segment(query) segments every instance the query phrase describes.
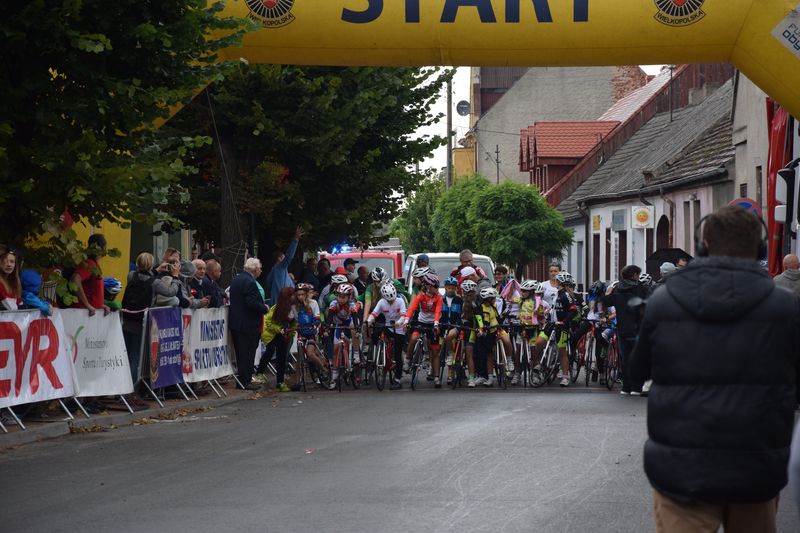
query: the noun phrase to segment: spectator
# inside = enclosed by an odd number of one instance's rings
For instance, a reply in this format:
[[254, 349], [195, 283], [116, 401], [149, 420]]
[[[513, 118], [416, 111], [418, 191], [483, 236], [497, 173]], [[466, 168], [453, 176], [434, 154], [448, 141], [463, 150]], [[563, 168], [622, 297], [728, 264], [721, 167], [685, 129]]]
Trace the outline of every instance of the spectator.
[[497, 293], [502, 293], [505, 287], [508, 282], [508, 268], [502, 265], [495, 266], [494, 277], [494, 288], [499, 292]]
[[170, 247], [165, 250], [162, 259], [162, 263], [170, 263], [175, 261], [180, 262], [181, 260], [181, 253], [175, 248]]
[[258, 347], [262, 329], [263, 318], [268, 310], [260, 293], [256, 279], [262, 272], [261, 262], [257, 259], [251, 258], [245, 262], [244, 269], [232, 282], [230, 288], [230, 310], [229, 321], [231, 334], [236, 355], [239, 380], [245, 390], [260, 390], [260, 386], [251, 382], [256, 351]]
[[155, 307], [177, 307], [181, 305], [180, 263], [173, 260], [172, 262], [162, 263], [156, 270], [156, 279], [153, 284], [153, 289], [155, 296], [154, 303]]
[[319, 281], [317, 274], [317, 261], [313, 258], [309, 258], [306, 262], [300, 278], [302, 283], [310, 284], [316, 289], [318, 289]]
[[187, 280], [187, 283], [191, 296], [196, 299], [201, 299], [208, 296], [208, 288], [206, 282], [206, 265], [205, 261], [198, 259], [191, 261], [195, 268], [195, 272], [193, 276]]
[[348, 280], [353, 284], [358, 277], [356, 273], [356, 266], [359, 262], [351, 258], [346, 258], [343, 264], [346, 271], [346, 276], [347, 274]]
[[[123, 314], [122, 329], [128, 355], [132, 379], [135, 386], [140, 381], [142, 341], [145, 310], [153, 306], [155, 297], [154, 288], [156, 278], [152, 271], [155, 259], [152, 254], [146, 252], [138, 255], [135, 262], [136, 270], [128, 275], [126, 286], [122, 301]], [[135, 393], [128, 397], [128, 402], [134, 410], [143, 410], [149, 406]]]
[[38, 309], [46, 316], [50, 316], [53, 310], [52, 306], [48, 303], [44, 301], [38, 296], [42, 285], [42, 279], [40, 274], [33, 270], [27, 269], [22, 271], [20, 276], [22, 292], [23, 305], [29, 309]]
[[122, 290], [122, 284], [118, 279], [108, 277], [104, 279], [104, 302], [112, 311], [117, 312], [122, 309], [122, 304], [116, 299]]
[[[460, 273], [464, 268], [469, 267], [475, 269], [481, 279], [485, 278], [488, 279], [487, 273], [480, 267], [475, 265], [473, 254], [469, 249], [464, 249], [459, 256], [461, 265], [451, 272], [451, 276], [458, 278], [462, 275]], [[459, 283], [462, 281], [460, 278]]]
[[369, 277], [370, 273], [369, 269], [365, 266], [360, 266], [357, 271], [357, 278], [353, 283], [357, 290], [359, 294], [364, 294], [367, 288], [371, 282]]
[[615, 307], [617, 316], [618, 347], [622, 365], [621, 377], [622, 381], [622, 389], [621, 394], [626, 395], [641, 396], [644, 382], [635, 380], [630, 372], [630, 361], [639, 331], [641, 320], [641, 308], [637, 306], [628, 304], [632, 299], [637, 298], [643, 300], [647, 299], [649, 290], [639, 283], [639, 277], [642, 271], [640, 267], [633, 265], [627, 265], [620, 273], [621, 280], [617, 286], [609, 288], [605, 304], [609, 307]]
[[468, 279], [475, 282], [478, 286], [478, 292], [485, 288], [492, 287], [491, 281], [484, 275], [482, 276], [479, 271], [472, 267], [466, 267], [460, 271], [459, 276], [461, 281]]
[[677, 260], [676, 265], [676, 269], [681, 269], [685, 268], [688, 264], [688, 260], [684, 257], [682, 257]]
[[[285, 288], [280, 291], [278, 301], [267, 313], [264, 323], [264, 328], [261, 338], [268, 354], [274, 353], [276, 357], [276, 389], [280, 392], [287, 392], [291, 389], [285, 384], [286, 363], [290, 342], [297, 325], [293, 312], [294, 296], [294, 290], [290, 288]], [[271, 357], [265, 356], [260, 360], [254, 382], [262, 384], [266, 383], [266, 369]]]
[[792, 492], [797, 510], [800, 511], [800, 424], [797, 423], [793, 440], [789, 469], [789, 482]]
[[212, 260], [213, 260], [219, 263], [220, 261], [219, 257], [215, 254], [213, 250], [209, 250], [205, 252], [199, 257], [199, 258], [207, 263]]
[[700, 258], [666, 280], [667, 290], [657, 291], [649, 301], [631, 367], [633, 380], [653, 379], [648, 406], [648, 438], [644, 452], [644, 468], [654, 490], [657, 531], [716, 531], [721, 525], [725, 531], [775, 532], [779, 492], [785, 487], [800, 376], [797, 347], [800, 343], [800, 310], [797, 299], [785, 291], [777, 290], [769, 275], [761, 269], [758, 260], [764, 246], [761, 224], [752, 213], [740, 207], [725, 207], [706, 218], [697, 248]]
[[797, 296], [800, 296], [800, 259], [797, 255], [791, 254], [784, 257], [783, 264], [784, 272], [773, 279], [775, 284], [775, 285], [789, 290]]
[[19, 272], [19, 268], [15, 251], [4, 245], [0, 245], [0, 308], [7, 310], [17, 310], [22, 303], [22, 292]]
[[180, 282], [181, 284], [179, 298], [181, 302], [181, 307], [184, 308], [196, 309], [208, 307], [210, 298], [206, 297], [196, 298], [192, 295], [190, 284], [197, 272], [197, 268], [194, 262], [186, 261], [181, 264], [180, 271]]
[[421, 254], [417, 256], [416, 261], [416, 267], [417, 269], [429, 267], [430, 265], [430, 259], [428, 255], [426, 254]]
[[89, 251], [87, 261], [74, 270], [70, 280], [77, 286], [77, 302], [71, 307], [87, 309], [90, 317], [94, 315], [98, 309], [103, 310], [106, 315], [111, 311], [104, 301], [104, 284], [100, 261], [107, 254], [107, 242], [103, 234], [92, 234], [87, 241]]
[[206, 261], [206, 274], [205, 279], [208, 292], [206, 295], [209, 297], [209, 307], [218, 308], [225, 305], [225, 295], [218, 283], [221, 277], [222, 269], [221, 264], [216, 259], [210, 259]]
[[677, 269], [676, 265], [670, 262], [663, 262], [660, 267], [660, 274], [661, 278], [658, 283], [664, 283], [669, 276], [675, 273]]
[[323, 258], [318, 261], [317, 266], [317, 274], [318, 282], [316, 286], [316, 292], [319, 294], [323, 288], [330, 284], [333, 273], [331, 270], [331, 266], [330, 262], [327, 258]]
[[267, 287], [270, 292], [270, 297], [273, 304], [277, 301], [281, 289], [286, 288], [294, 289], [295, 284], [289, 275], [288, 269], [293, 259], [297, 249], [299, 240], [304, 234], [303, 228], [298, 226], [295, 232], [294, 238], [291, 242], [285, 254], [277, 250], [273, 255], [274, 264], [267, 278], [266, 283]]

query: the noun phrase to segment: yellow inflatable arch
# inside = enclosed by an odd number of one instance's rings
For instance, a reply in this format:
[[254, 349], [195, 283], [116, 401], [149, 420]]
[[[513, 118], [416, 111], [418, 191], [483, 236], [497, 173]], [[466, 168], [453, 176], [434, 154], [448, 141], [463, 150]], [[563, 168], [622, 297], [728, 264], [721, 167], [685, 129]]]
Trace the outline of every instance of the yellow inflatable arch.
[[223, 14], [252, 18], [264, 27], [246, 36], [242, 48], [227, 50], [225, 56], [260, 63], [359, 66], [447, 65], [514, 66], [570, 66], [731, 62], [794, 115], [800, 117], [800, 2], [796, 0], [239, 0], [229, 1]]

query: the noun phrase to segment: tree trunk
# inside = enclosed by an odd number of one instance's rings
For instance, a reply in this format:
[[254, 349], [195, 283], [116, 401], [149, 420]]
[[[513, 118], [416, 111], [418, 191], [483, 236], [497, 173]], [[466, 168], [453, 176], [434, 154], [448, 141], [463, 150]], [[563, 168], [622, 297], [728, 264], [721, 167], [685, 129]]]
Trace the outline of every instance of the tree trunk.
[[242, 270], [245, 258], [246, 245], [243, 232], [245, 227], [243, 218], [240, 214], [238, 204], [238, 188], [235, 180], [238, 164], [233, 151], [226, 139], [219, 139], [219, 148], [224, 155], [224, 165], [221, 160], [222, 175], [220, 177], [220, 241], [218, 247], [222, 263], [222, 277], [220, 281], [222, 286], [228, 286], [235, 275]]

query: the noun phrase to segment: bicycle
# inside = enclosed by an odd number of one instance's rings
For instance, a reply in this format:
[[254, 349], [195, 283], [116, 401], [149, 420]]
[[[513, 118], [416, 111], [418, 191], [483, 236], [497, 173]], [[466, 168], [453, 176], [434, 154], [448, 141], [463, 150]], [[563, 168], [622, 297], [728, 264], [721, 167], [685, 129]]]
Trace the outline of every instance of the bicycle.
[[[354, 389], [358, 389], [360, 385], [360, 380], [354, 368], [354, 351], [352, 345], [351, 339], [345, 335], [341, 335], [340, 342], [335, 347], [334, 351], [333, 368], [337, 368], [336, 388], [342, 393], [343, 384], [349, 382]], [[335, 327], [329, 329], [332, 331], [351, 331], [355, 328], [349, 327]]]
[[[494, 371], [498, 386], [506, 390], [508, 386], [508, 378], [507, 374], [508, 364], [508, 358], [505, 349], [505, 347], [499, 335], [496, 335], [494, 355], [495, 356]], [[496, 329], [497, 330], [501, 329], [500, 325]]]
[[[532, 377], [533, 371], [530, 342], [530, 338], [536, 339], [538, 327], [534, 326], [522, 326], [518, 337], [520, 341], [520, 364], [519, 373], [523, 384], [523, 388], [527, 388], [529, 385], [532, 386]], [[529, 337], [529, 331], [533, 333], [532, 337]]]
[[539, 388], [546, 384], [551, 384], [556, 378], [560, 364], [560, 350], [558, 344], [559, 339], [562, 333], [563, 323], [555, 323], [553, 326], [542, 354], [541, 360], [539, 364], [540, 372], [540, 379], [532, 381], [533, 388]]
[[298, 363], [300, 366], [300, 382], [303, 392], [307, 392], [306, 369], [313, 381], [315, 373], [318, 380], [314, 382], [321, 386], [328, 386], [330, 379], [330, 371], [326, 372], [324, 366], [320, 369], [310, 363], [308, 352], [309, 347], [313, 347], [316, 352], [317, 359], [324, 364], [326, 360], [319, 347], [316, 341], [318, 328], [314, 328], [314, 334], [309, 337], [301, 335], [297, 335], [297, 352], [299, 359]]
[[618, 344], [617, 334], [615, 329], [611, 340], [608, 343], [608, 350], [605, 363], [605, 370], [606, 386], [609, 391], [612, 391], [618, 379], [620, 372], [620, 362]]
[[417, 331], [419, 334], [414, 347], [410, 363], [411, 381], [411, 386], [412, 390], [416, 390], [417, 381], [417, 377], [424, 361], [430, 359], [430, 344], [429, 335], [433, 334], [434, 330], [433, 326], [424, 325], [417, 323], [410, 328], [410, 331]]
[[454, 390], [463, 386], [467, 379], [467, 363], [466, 359], [467, 337], [468, 332], [476, 331], [474, 329], [462, 326], [457, 326], [458, 332], [455, 349], [454, 349], [452, 365], [453, 373], [453, 380], [450, 387]]
[[394, 323], [387, 325], [380, 325], [381, 330], [379, 334], [378, 340], [374, 347], [373, 354], [373, 362], [376, 387], [379, 391], [384, 391], [387, 377], [392, 375], [394, 368], [394, 363], [392, 355], [387, 358], [387, 353], [393, 354], [394, 343], [394, 339], [387, 334], [392, 331], [394, 327]]

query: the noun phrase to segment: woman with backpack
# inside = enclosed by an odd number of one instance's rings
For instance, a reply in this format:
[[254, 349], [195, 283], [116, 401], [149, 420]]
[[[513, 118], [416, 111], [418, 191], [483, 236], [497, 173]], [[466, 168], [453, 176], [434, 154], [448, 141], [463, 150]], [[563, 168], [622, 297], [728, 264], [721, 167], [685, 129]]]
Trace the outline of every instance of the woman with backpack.
[[[153, 255], [145, 252], [138, 255], [136, 259], [136, 270], [129, 273], [125, 292], [122, 300], [123, 318], [122, 327], [134, 386], [138, 383], [140, 370], [144, 316], [144, 311], [153, 305], [154, 299], [153, 285], [156, 278], [152, 271], [155, 259]], [[140, 410], [149, 406], [137, 395], [133, 394], [128, 400], [134, 410]]]

